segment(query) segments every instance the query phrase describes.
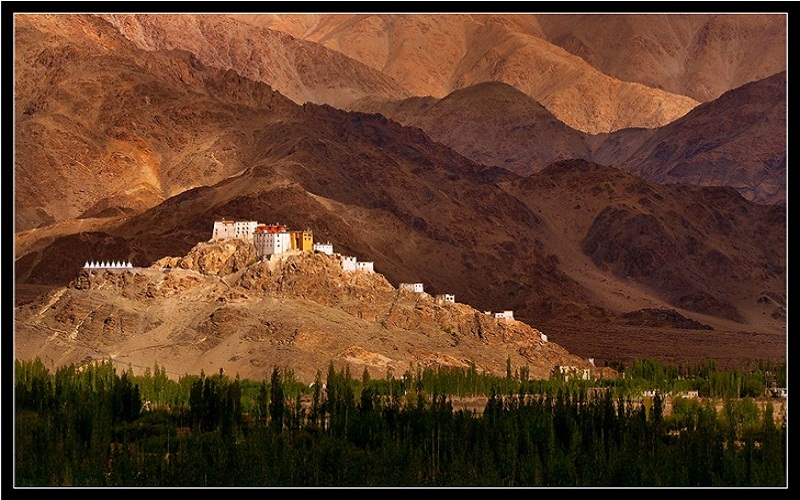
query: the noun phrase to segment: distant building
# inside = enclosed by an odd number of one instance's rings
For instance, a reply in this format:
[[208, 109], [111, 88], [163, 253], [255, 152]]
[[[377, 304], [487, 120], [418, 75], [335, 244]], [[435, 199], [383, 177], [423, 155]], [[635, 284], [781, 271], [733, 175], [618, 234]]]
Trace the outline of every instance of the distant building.
[[256, 221], [238, 221], [234, 223], [234, 230], [235, 238], [241, 239], [252, 242], [254, 237], [254, 234], [259, 223]]
[[259, 225], [258, 221], [237, 221], [224, 219], [214, 222], [211, 241], [234, 238], [252, 242], [254, 237], [254, 233]]
[[343, 271], [349, 272], [356, 271], [357, 267], [357, 258], [353, 256], [342, 256], [341, 261], [341, 266]]
[[83, 268], [88, 269], [132, 269], [133, 267], [130, 261], [97, 261], [99, 262], [91, 261], [92, 262], [86, 261]]
[[424, 293], [424, 288], [423, 283], [399, 283], [399, 290], [406, 290], [417, 293]]
[[235, 238], [236, 234], [235, 221], [231, 220], [224, 220], [216, 221], [214, 223], [212, 235], [212, 241], [222, 239], [231, 238]]
[[258, 257], [267, 257], [276, 254], [281, 254], [291, 249], [290, 234], [284, 231], [280, 232], [273, 231], [276, 227], [266, 226], [258, 226], [254, 236], [253, 242], [256, 248]]
[[788, 398], [788, 389], [784, 387], [780, 387], [773, 391], [773, 397]]
[[494, 314], [495, 318], [503, 320], [508, 321], [514, 320], [513, 311], [511, 310], [504, 310], [503, 312], [499, 312]]
[[313, 234], [310, 228], [302, 231], [298, 230], [289, 231], [291, 248], [305, 252], [311, 252], [313, 249]]
[[374, 273], [374, 263], [372, 262], [356, 262], [356, 270], [370, 273]]
[[587, 380], [589, 379], [591, 373], [590, 369], [584, 369], [573, 366], [566, 366], [558, 365], [553, 368], [553, 373], [556, 373], [563, 377], [564, 380], [574, 379]]
[[548, 342], [548, 338], [547, 335], [543, 334], [540, 334], [542, 342]]
[[312, 249], [316, 251], [329, 255], [333, 255], [333, 245], [329, 242], [323, 243], [314, 243]]
[[452, 294], [437, 294], [435, 297], [435, 301], [438, 303], [455, 303], [455, 296]]

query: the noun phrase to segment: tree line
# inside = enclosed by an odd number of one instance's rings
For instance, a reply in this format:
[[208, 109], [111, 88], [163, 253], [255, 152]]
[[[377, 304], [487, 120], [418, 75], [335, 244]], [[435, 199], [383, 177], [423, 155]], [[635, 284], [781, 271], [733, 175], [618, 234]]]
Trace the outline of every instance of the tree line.
[[[391, 486], [543, 486], [751, 487], [786, 485], [787, 431], [785, 419], [777, 425], [770, 400], [762, 408], [746, 393], [749, 379], [767, 385], [786, 368], [762, 363], [750, 370], [718, 370], [712, 363], [678, 369], [650, 361], [634, 362], [624, 378], [602, 380], [530, 379], [523, 368], [512, 371], [510, 363], [505, 377], [491, 376], [471, 368], [413, 368], [398, 377], [371, 378], [368, 370], [353, 378], [347, 366], [337, 370], [332, 363], [309, 386], [296, 380], [292, 371], [275, 367], [268, 380], [254, 381], [219, 373], [183, 376], [173, 381], [159, 365], [137, 377], [130, 368], [118, 373], [111, 362], [59, 368], [51, 374], [39, 360], [15, 362], [15, 486], [31, 486]], [[708, 392], [721, 391], [721, 410], [709, 398], [674, 398], [671, 415], [664, 415], [664, 393], [701, 379], [708, 383]], [[488, 398], [482, 413], [453, 409], [453, 396], [484, 395]], [[644, 386], [657, 389], [653, 398], [636, 397]]]

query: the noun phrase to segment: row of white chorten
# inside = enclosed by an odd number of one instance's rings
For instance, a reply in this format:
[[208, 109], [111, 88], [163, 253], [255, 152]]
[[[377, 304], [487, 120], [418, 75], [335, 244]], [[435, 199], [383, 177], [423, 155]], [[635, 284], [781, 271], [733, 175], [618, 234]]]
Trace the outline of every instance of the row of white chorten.
[[129, 269], [133, 268], [132, 263], [129, 261], [125, 262], [121, 261], [103, 261], [91, 262], [87, 261], [83, 267], [86, 269]]

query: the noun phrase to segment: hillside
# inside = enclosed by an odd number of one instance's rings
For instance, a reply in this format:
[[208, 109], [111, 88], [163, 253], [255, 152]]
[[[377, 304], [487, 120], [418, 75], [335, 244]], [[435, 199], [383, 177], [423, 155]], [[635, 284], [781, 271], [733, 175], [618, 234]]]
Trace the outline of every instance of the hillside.
[[291, 101], [267, 87], [254, 84], [231, 72], [208, 69], [189, 53], [177, 51], [148, 52], [136, 49], [110, 25], [96, 16], [69, 15], [18, 15], [15, 19], [15, 225], [18, 232], [64, 220], [113, 217], [137, 213], [187, 189], [219, 181], [244, 169], [247, 162], [239, 150], [252, 142], [249, 131], [254, 125], [246, 120], [252, 109], [286, 110]]
[[121, 367], [133, 366], [138, 372], [157, 363], [174, 374], [224, 371], [257, 380], [266, 379], [274, 366], [292, 368], [299, 381], [312, 382], [318, 369], [323, 373], [330, 362], [349, 366], [351, 373], [360, 374], [366, 368], [375, 379], [390, 373], [400, 375], [415, 366], [471, 366], [502, 377], [509, 359], [514, 367], [530, 366], [531, 376], [546, 379], [555, 364], [589, 368], [589, 362], [568, 353], [558, 345], [543, 340], [540, 332], [521, 322], [498, 320], [461, 303], [436, 303], [430, 295], [397, 290], [379, 273], [343, 272], [337, 256], [321, 254], [289, 254], [253, 265], [250, 258], [230, 267], [206, 265], [202, 274], [195, 262], [229, 264], [253, 251], [251, 244], [235, 240], [199, 244], [173, 268], [154, 267], [134, 270], [83, 270], [67, 285], [17, 310], [17, 358], [41, 357], [48, 365], [81, 364], [94, 359], [112, 359]]
[[[15, 302], [20, 307], [70, 283], [87, 259], [124, 259], [144, 268], [165, 257], [186, 255], [200, 241], [209, 240], [212, 221], [224, 218], [281, 222], [295, 228], [313, 228], [316, 241], [331, 241], [340, 252], [371, 261], [390, 284], [421, 281], [431, 293], [454, 293], [460, 302], [480, 310], [508, 310], [578, 356], [605, 360], [646, 356], [682, 361], [712, 356], [736, 362], [748, 357], [779, 359], [786, 357], [786, 216], [782, 208], [750, 204], [731, 189], [654, 185], [617, 169], [580, 161], [562, 161], [527, 176], [473, 161], [415, 127], [408, 127], [377, 114], [347, 112], [327, 105], [297, 104], [263, 83], [204, 64], [187, 51], [139, 48], [99, 16], [21, 16], [15, 27], [18, 36], [16, 98]], [[553, 146], [520, 150], [519, 173], [526, 162], [545, 163], [582, 144], [579, 134], [555, 133], [559, 124], [529, 97], [502, 83], [487, 83], [460, 91], [449, 99], [411, 99], [402, 106], [409, 116], [431, 112], [431, 123], [449, 118], [450, 107], [461, 101], [476, 106], [475, 118], [494, 108], [500, 132], [485, 130], [486, 142], [475, 141], [473, 154], [488, 154], [491, 137], [501, 138], [517, 105], [532, 116], [520, 116], [519, 144], [537, 137]], [[21, 329], [20, 343], [43, 332]]]
[[401, 101], [379, 103], [360, 101], [353, 106], [364, 111], [380, 113], [405, 125], [421, 128], [434, 140], [448, 146], [474, 161], [489, 166], [503, 168], [520, 175], [527, 175], [540, 170], [554, 161], [572, 158], [590, 159], [591, 155], [587, 135], [564, 124], [540, 104], [512, 86], [498, 82], [486, 82], [457, 90], [440, 99], [409, 98]]
[[615, 165], [652, 182], [734, 187], [747, 199], [763, 204], [785, 204], [787, 183], [787, 72], [782, 72], [727, 92], [717, 99], [699, 106], [680, 119], [659, 129], [621, 131], [594, 139], [600, 143], [593, 155], [595, 161]]

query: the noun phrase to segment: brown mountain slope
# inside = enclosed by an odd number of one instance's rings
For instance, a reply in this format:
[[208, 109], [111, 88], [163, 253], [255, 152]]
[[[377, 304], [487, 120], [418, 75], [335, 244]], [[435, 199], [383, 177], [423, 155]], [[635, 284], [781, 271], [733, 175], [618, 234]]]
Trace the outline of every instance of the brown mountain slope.
[[454, 90], [489, 81], [498, 81], [510, 84], [533, 98], [569, 126], [590, 133], [607, 132], [623, 128], [659, 126], [678, 118], [699, 103], [690, 98], [609, 77], [584, 61], [542, 38], [535, 19], [524, 15], [386, 14], [315, 15], [309, 18], [294, 16], [284, 21], [283, 16], [250, 14], [240, 18], [255, 25], [287, 31], [293, 35], [338, 51], [391, 77], [415, 96], [443, 97]]
[[422, 128], [431, 138], [448, 146], [465, 156], [481, 164], [504, 168], [520, 175], [527, 175], [540, 170], [554, 161], [572, 158], [591, 158], [587, 135], [567, 126], [530, 97], [511, 86], [500, 82], [486, 82], [455, 91], [441, 100], [412, 98], [389, 103], [356, 102], [355, 107], [368, 111], [381, 113], [406, 125]]
[[696, 108], [680, 119], [659, 129], [620, 131], [594, 140], [602, 141], [592, 156], [597, 161], [617, 166], [653, 182], [735, 187], [746, 199], [765, 204], [785, 204], [787, 175], [787, 74], [783, 72], [725, 93], [719, 98]]
[[16, 15], [15, 20], [15, 220], [17, 231], [75, 217], [104, 217], [140, 211], [186, 189], [218, 181], [245, 168], [238, 150], [250, 140], [250, 124], [242, 126], [242, 107], [280, 108], [291, 102], [269, 89], [218, 70], [207, 70], [191, 54], [176, 51], [146, 52], [135, 48], [105, 21], [93, 16], [65, 15]]
[[[650, 357], [676, 363], [713, 358], [728, 364], [733, 360], [770, 358], [786, 350], [787, 230], [785, 208], [757, 205], [747, 202], [732, 189], [653, 185], [616, 169], [580, 161], [559, 162], [528, 178], [502, 184], [504, 189], [521, 200], [545, 222], [539, 233], [544, 253], [553, 253], [556, 266], [578, 283], [599, 309], [586, 308], [586, 302], [577, 301], [570, 307], [566, 298], [559, 306], [533, 302], [521, 315], [573, 353], [602, 359], [628, 359]], [[714, 331], [686, 330], [686, 320], [663, 322], [653, 329], [631, 320], [637, 316], [652, 316], [652, 308], [667, 311], [660, 316], [671, 316], [670, 308], [692, 320], [712, 327]]]
[[379, 274], [342, 271], [337, 257], [323, 254], [286, 255], [268, 262], [202, 274], [185, 262], [211, 261], [241, 252], [243, 256], [256, 250], [249, 243], [231, 241], [197, 245], [183, 260], [186, 269], [82, 270], [70, 284], [18, 309], [16, 317], [16, 355], [23, 360], [38, 356], [51, 366], [108, 358], [141, 371], [157, 363], [173, 374], [225, 371], [255, 380], [265, 379], [274, 366], [292, 368], [299, 380], [308, 383], [331, 362], [349, 366], [354, 374], [367, 369], [373, 377], [383, 377], [390, 371], [398, 375], [415, 366], [476, 366], [479, 370], [503, 376], [509, 359], [514, 367], [529, 366], [532, 377], [547, 378], [556, 364], [588, 368], [590, 363], [543, 339], [540, 332], [521, 322], [498, 320], [462, 304], [436, 303], [430, 295], [397, 290]]
[[585, 159], [622, 168], [652, 182], [735, 187], [746, 199], [763, 204], [784, 204], [786, 192], [786, 73], [780, 73], [723, 94], [720, 98], [697, 107], [679, 120], [656, 129], [629, 129], [591, 136], [567, 127], [531, 98], [507, 85], [498, 82], [480, 84], [457, 91], [440, 100], [432, 98], [411, 98], [391, 103], [359, 102], [355, 107], [383, 114], [404, 124], [420, 127], [431, 137], [479, 163], [505, 168], [521, 175], [537, 172], [553, 161], [570, 158]]
[[284, 33], [251, 25], [223, 15], [205, 14], [102, 14], [102, 18], [108, 21], [140, 48], [147, 50], [185, 50], [193, 54], [204, 64], [214, 68], [235, 70], [239, 74], [252, 80], [266, 83], [285, 96], [300, 104], [307, 102], [324, 103], [345, 109], [351, 102], [367, 96], [377, 96], [387, 99], [400, 99], [410, 94], [388, 76], [348, 57], [319, 45], [294, 38]]
[[[761, 206], [748, 203], [731, 188], [675, 186], [657, 186], [616, 169], [578, 160], [555, 163], [531, 177], [504, 183], [503, 188], [521, 200], [542, 219], [549, 234], [540, 235], [546, 243], [545, 252], [558, 248], [559, 268], [588, 289], [595, 288], [584, 274], [601, 270], [624, 282], [640, 284], [639, 291], [649, 290], [675, 307], [737, 322], [763, 326], [778, 331], [784, 326], [781, 310], [773, 320], [761, 318], [763, 309], [758, 301], [765, 291], [782, 294], [785, 290], [786, 228], [785, 209], [777, 206]], [[602, 304], [605, 309], [614, 310], [612, 294], [605, 294], [610, 301]]]
[[787, 69], [787, 26], [788, 18], [786, 14], [729, 14], [699, 13], [692, 14], [537, 14], [536, 18], [546, 39], [580, 57], [602, 72], [624, 81], [638, 82], [648, 86], [691, 97], [701, 102], [706, 102], [717, 98], [725, 92]]

